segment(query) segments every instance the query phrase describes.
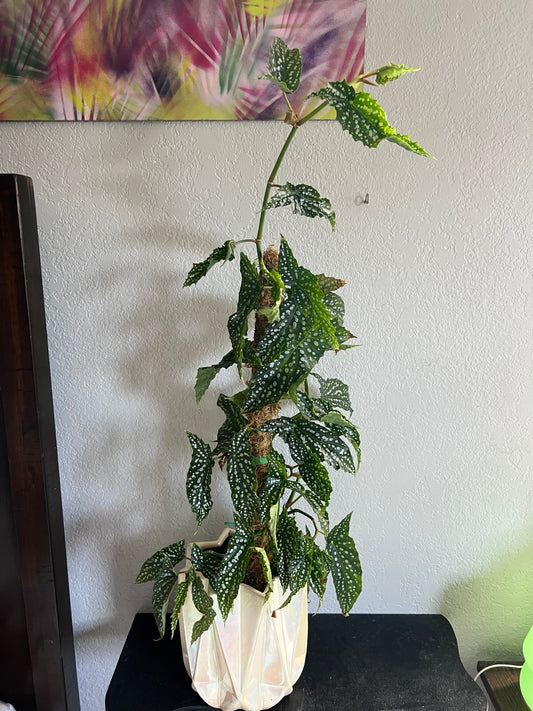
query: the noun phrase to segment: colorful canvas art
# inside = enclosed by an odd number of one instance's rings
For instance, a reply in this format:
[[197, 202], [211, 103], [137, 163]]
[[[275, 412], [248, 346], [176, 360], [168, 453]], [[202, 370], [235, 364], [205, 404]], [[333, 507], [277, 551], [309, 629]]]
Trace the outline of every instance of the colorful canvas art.
[[324, 78], [351, 80], [363, 70], [366, 0], [0, 0], [0, 120], [253, 120], [283, 118], [287, 108], [274, 84], [258, 79], [265, 71], [269, 46], [275, 37], [281, 37], [289, 46], [301, 49], [305, 71], [298, 91], [291, 102], [297, 112], [310, 92], [324, 85]]

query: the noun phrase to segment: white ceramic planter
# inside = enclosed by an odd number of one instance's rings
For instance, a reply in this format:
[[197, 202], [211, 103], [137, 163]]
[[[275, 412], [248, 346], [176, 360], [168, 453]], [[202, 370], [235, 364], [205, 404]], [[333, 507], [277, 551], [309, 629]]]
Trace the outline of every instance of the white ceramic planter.
[[[279, 579], [275, 578], [273, 592], [265, 604], [265, 595], [243, 583], [225, 625], [219, 612], [216, 595], [205, 578], [201, 576], [206, 590], [212, 598], [217, 615], [211, 628], [191, 645], [192, 627], [201, 616], [194, 606], [190, 590], [180, 616], [179, 625], [184, 664], [192, 680], [192, 686], [205, 702], [224, 711], [261, 711], [272, 707], [291, 691], [303, 669], [307, 647], [307, 588], [300, 590], [285, 608], [278, 610], [284, 599]], [[225, 530], [218, 540], [197, 544], [201, 549], [215, 548], [221, 545], [232, 532]]]

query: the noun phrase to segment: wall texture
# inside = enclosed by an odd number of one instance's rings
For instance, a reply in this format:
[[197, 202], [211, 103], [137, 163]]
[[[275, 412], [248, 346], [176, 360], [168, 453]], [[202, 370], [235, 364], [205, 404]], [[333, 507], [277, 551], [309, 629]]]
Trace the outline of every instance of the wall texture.
[[[531, 3], [448, 0], [400, 0], [392, 13], [389, 0], [368, 0], [367, 69], [393, 60], [424, 68], [377, 92], [393, 126], [418, 141], [439, 160], [429, 161], [386, 144], [373, 151], [354, 145], [335, 123], [307, 124], [291, 148], [281, 179], [312, 183], [331, 199], [338, 215], [338, 230], [331, 236], [327, 223], [278, 214], [269, 219], [268, 237], [276, 241], [281, 228], [300, 259], [310, 250], [310, 267], [346, 279], [347, 323], [358, 336], [361, 347], [326, 362], [321, 372], [339, 376], [350, 384], [365, 455], [358, 477], [338, 476], [332, 520], [354, 509], [352, 530], [364, 565], [364, 589], [357, 612], [443, 612], [454, 626], [467, 668], [480, 658], [520, 656], [519, 644], [533, 620], [533, 369], [533, 277], [531, 149]], [[188, 456], [185, 428], [209, 438], [220, 421], [214, 392], [232, 379], [221, 377], [198, 411], [192, 391], [196, 366], [213, 362], [227, 348], [221, 327], [231, 310], [236, 287], [237, 266], [214, 269], [199, 287], [180, 289], [188, 268], [227, 238], [252, 235], [260, 193], [287, 127], [273, 124], [142, 123], [122, 125], [0, 124], [0, 170], [32, 175], [36, 188], [79, 677], [84, 711], [103, 709], [103, 696], [134, 613], [149, 606], [149, 587], [132, 585], [140, 563], [156, 548], [189, 534], [194, 524], [182, 491]], [[203, 533], [211, 537], [230, 513], [224, 480], [215, 477], [217, 505]], [[330, 593], [324, 610], [337, 609]], [[368, 191], [369, 205], [357, 204]]]

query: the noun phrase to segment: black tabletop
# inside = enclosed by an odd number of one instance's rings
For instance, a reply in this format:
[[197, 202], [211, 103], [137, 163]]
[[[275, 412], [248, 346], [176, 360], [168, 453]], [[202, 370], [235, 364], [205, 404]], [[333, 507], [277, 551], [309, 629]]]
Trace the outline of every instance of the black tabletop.
[[[276, 711], [486, 711], [487, 704], [483, 692], [466, 672], [460, 662], [455, 636], [449, 622], [441, 615], [379, 615], [355, 614], [345, 618], [339, 615], [320, 614], [309, 618], [309, 644], [305, 668], [292, 693], [275, 706]], [[106, 696], [106, 711], [193, 711], [209, 708], [192, 689], [190, 680], [183, 666], [179, 638], [154, 642], [157, 632], [152, 615], [139, 613], [134, 620]]]

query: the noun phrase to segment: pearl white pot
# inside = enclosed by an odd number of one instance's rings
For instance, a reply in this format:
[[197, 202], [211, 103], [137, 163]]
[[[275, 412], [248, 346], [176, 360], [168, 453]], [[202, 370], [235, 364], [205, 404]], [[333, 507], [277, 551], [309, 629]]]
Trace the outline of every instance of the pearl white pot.
[[[279, 609], [285, 598], [279, 580], [275, 577], [273, 592], [265, 603], [265, 594], [243, 583], [225, 624], [220, 616], [216, 595], [205, 578], [199, 574], [208, 593], [212, 598], [217, 615], [213, 624], [195, 643], [191, 644], [193, 625], [201, 616], [194, 606], [190, 589], [179, 619], [181, 643], [185, 667], [192, 680], [192, 687], [209, 706], [227, 711], [260, 711], [270, 708], [291, 692], [303, 669], [307, 647], [307, 587], [300, 590], [286, 607]], [[196, 544], [203, 549], [216, 548], [222, 544], [232, 532], [227, 528], [216, 541]]]

